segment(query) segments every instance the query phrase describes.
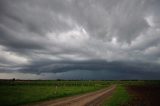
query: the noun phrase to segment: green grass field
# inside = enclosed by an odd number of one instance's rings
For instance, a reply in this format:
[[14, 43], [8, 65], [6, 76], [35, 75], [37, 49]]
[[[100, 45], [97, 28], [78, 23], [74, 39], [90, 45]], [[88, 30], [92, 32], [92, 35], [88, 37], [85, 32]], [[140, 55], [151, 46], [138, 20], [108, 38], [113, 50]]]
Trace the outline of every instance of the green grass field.
[[132, 98], [129, 94], [125, 88], [127, 87], [125, 86], [135, 85], [133, 86], [150, 85], [156, 84], [154, 85], [160, 85], [160, 81], [63, 81], [47, 80], [49, 81], [39, 80], [24, 80], [26, 81], [20, 80], [15, 80], [17, 81], [9, 80], [0, 80], [0, 106], [13, 106], [35, 102], [46, 100], [59, 98], [69, 96], [85, 93], [98, 90], [111, 85], [113, 84], [117, 84], [117, 86], [116, 90], [113, 94], [104, 104], [104, 106], [117, 106], [125, 104], [129, 102]]
[[103, 105], [104, 106], [118, 106], [123, 105], [130, 101], [131, 99], [130, 95], [129, 95], [124, 86], [120, 85], [117, 85], [117, 86], [116, 90], [113, 94]]
[[1, 81], [0, 84], [0, 105], [3, 106], [11, 106], [23, 104], [40, 101], [45, 100], [54, 99], [62, 97], [74, 95], [89, 92], [94, 91], [105, 87], [110, 85], [111, 83], [112, 82], [98, 81]]

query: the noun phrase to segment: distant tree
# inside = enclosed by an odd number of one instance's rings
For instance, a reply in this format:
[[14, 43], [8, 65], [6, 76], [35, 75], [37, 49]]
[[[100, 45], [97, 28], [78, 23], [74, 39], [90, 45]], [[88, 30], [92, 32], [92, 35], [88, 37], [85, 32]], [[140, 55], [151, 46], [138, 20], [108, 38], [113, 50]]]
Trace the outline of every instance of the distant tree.
[[63, 81], [63, 79], [57, 79], [57, 81]]
[[15, 78], [13, 78], [12, 81], [15, 81]]
[[11, 81], [11, 85], [14, 86], [14, 83], [16, 79], [14, 77]]

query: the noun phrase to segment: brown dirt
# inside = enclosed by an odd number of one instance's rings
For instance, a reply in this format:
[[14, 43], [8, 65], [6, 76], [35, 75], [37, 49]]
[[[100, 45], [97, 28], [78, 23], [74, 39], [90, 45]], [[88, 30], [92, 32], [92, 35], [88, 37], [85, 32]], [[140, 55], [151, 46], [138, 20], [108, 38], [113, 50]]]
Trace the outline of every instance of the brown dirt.
[[112, 86], [105, 89], [104, 89], [94, 92], [89, 93], [76, 96], [68, 97], [63, 98], [55, 100], [51, 100], [37, 103], [25, 105], [23, 106], [100, 106], [103, 102], [105, 100], [109, 97], [110, 97], [114, 90], [115, 90], [116, 86], [117, 85], [112, 85]]
[[159, 102], [160, 98], [160, 84], [159, 86], [147, 85], [142, 85], [144, 86], [140, 85], [142, 86], [129, 86], [127, 89], [132, 96], [133, 94], [133, 100], [128, 104], [125, 106], [160, 106], [160, 100]]

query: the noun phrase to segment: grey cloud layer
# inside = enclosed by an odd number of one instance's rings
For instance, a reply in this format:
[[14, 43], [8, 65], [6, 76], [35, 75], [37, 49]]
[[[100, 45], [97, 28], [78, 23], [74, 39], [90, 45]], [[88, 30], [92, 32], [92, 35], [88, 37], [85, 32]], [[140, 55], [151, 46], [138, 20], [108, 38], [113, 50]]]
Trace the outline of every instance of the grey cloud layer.
[[[133, 1], [123, 0], [53, 0], [2, 0], [0, 2], [0, 68], [0, 72], [3, 73], [19, 72], [26, 73], [59, 73], [77, 70], [89, 70], [94, 73], [96, 73], [100, 70], [105, 70], [110, 73], [114, 73], [115, 76], [124, 74], [123, 78], [128, 78], [133, 74], [139, 76], [139, 74], [146, 75], [142, 77], [148, 78], [149, 74], [156, 75], [160, 72], [160, 20], [160, 4], [159, 0], [135, 0]], [[98, 78], [95, 74], [94, 78]]]

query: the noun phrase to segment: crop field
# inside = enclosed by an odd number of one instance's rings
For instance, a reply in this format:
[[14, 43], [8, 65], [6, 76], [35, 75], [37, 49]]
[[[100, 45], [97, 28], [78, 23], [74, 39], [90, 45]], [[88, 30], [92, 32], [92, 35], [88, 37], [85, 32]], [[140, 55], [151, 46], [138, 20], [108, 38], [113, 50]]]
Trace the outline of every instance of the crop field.
[[158, 106], [160, 105], [158, 101], [160, 97], [160, 81], [74, 81], [54, 80], [46, 80], [48, 81], [40, 80], [0, 80], [0, 106], [13, 106], [26, 104], [35, 103], [40, 101], [53, 100], [59, 98], [76, 95], [83, 94], [90, 92], [92, 92], [108, 87], [112, 85], [116, 85], [116, 89], [114, 91], [111, 96], [104, 101], [103, 106], [135, 106], [139, 105], [148, 106]]
[[6, 80], [1, 80], [0, 83], [0, 106], [10, 106], [23, 104], [40, 101], [45, 100], [54, 99], [62, 97], [80, 94], [97, 90], [105, 87], [110, 85], [113, 82], [107, 81], [109, 82], [103, 81], [50, 81], [30, 81], [16, 80], [18, 81]]
[[160, 99], [160, 82], [158, 81], [148, 81], [148, 82], [142, 85], [131, 85], [127, 86], [127, 90], [130, 96], [131, 95], [132, 97], [132, 101], [131, 101], [125, 106], [160, 106], [159, 97]]

